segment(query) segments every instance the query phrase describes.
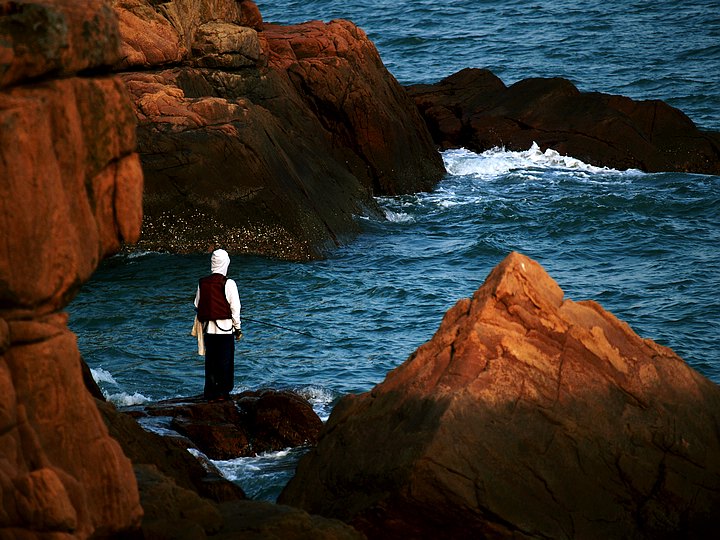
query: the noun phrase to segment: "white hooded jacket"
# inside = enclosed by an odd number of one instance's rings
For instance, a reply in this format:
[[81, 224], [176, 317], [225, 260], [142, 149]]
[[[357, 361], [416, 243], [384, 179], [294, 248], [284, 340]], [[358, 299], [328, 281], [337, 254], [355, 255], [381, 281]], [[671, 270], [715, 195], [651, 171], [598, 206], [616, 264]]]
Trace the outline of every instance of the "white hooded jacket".
[[[237, 286], [234, 280], [228, 278], [225, 285], [225, 295], [230, 306], [232, 319], [227, 319], [215, 321], [209, 321], [204, 333], [215, 334], [231, 334], [236, 330], [241, 330], [241, 322], [240, 318], [241, 304], [238, 291]], [[218, 273], [226, 276], [230, 262], [229, 254], [225, 250], [219, 249], [213, 252], [211, 258], [211, 273]], [[197, 309], [199, 301], [200, 290], [198, 285], [196, 293], [194, 304]]]

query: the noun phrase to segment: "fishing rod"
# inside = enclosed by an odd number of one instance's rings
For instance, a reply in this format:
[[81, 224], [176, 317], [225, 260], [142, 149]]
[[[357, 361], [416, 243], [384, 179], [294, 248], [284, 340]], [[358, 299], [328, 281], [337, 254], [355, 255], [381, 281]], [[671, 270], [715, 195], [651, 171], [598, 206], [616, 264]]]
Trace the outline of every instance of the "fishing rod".
[[314, 335], [308, 332], [301, 331], [290, 328], [280, 325], [242, 316], [241, 319], [244, 321], [252, 322], [276, 328], [281, 329], [299, 334], [315, 339], [328, 343], [332, 343], [327, 340]]

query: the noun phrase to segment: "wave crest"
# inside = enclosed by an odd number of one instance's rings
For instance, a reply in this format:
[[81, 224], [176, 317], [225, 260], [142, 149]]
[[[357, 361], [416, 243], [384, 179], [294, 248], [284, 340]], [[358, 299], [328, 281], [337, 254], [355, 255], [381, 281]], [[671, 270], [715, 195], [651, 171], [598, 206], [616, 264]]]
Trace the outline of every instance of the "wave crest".
[[611, 168], [593, 166], [573, 157], [561, 155], [558, 151], [548, 148], [544, 153], [534, 141], [531, 147], [528, 151], [511, 151], [497, 147], [478, 154], [464, 148], [444, 151], [443, 159], [447, 172], [454, 176], [472, 176], [483, 179], [491, 179], [514, 171], [531, 169], [580, 171], [591, 174], [600, 173], [617, 173], [621, 172]]

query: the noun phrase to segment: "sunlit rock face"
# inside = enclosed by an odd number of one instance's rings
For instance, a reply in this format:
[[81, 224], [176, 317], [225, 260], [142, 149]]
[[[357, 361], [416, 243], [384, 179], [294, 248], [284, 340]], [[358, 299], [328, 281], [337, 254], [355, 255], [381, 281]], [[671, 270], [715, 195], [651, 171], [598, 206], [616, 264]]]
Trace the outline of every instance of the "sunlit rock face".
[[252, 253], [297, 260], [320, 257], [359, 232], [355, 216], [377, 211], [372, 196], [428, 190], [445, 174], [442, 160], [413, 101], [385, 68], [374, 45], [360, 28], [347, 21], [311, 22], [293, 26], [265, 25], [254, 2], [229, 0], [172, 0], [160, 3], [143, 0], [118, 0], [114, 5], [120, 19], [124, 55], [116, 65], [131, 95], [138, 120], [138, 146], [145, 175], [145, 219], [140, 246], [144, 249], [178, 252], [206, 251], [210, 245], [221, 245], [236, 253]]
[[21, 1], [0, 4], [0, 254], [0, 491], [0, 537], [27, 537], [65, 533], [79, 539], [137, 529], [142, 513], [133, 469], [117, 443], [110, 436], [82, 380], [80, 353], [62, 310], [90, 276], [101, 259], [139, 237], [142, 213], [142, 172], [135, 148], [135, 119], [125, 87], [119, 79], [105, 75], [119, 57], [120, 42], [116, 16], [108, 4], [98, 0], [42, 0], [34, 3]]
[[514, 252], [496, 267], [472, 298], [459, 301], [446, 315], [437, 333], [369, 393], [345, 397], [334, 409], [316, 448], [300, 462], [297, 474], [280, 497], [281, 502], [349, 522], [372, 538], [709, 538], [716, 527], [720, 501], [720, 388], [692, 369], [671, 350], [636, 335], [630, 327], [591, 301], [572, 302], [535, 261]]

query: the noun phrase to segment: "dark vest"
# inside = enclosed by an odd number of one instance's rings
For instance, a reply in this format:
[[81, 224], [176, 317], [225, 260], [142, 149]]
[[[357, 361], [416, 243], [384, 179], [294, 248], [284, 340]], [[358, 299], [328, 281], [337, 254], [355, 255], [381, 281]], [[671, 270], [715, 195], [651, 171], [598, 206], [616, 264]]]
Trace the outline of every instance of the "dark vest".
[[197, 319], [202, 322], [219, 320], [224, 319], [230, 319], [232, 316], [230, 305], [225, 295], [225, 286], [227, 277], [221, 274], [215, 273], [199, 280], [199, 286], [200, 292], [197, 310]]

